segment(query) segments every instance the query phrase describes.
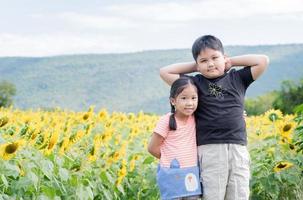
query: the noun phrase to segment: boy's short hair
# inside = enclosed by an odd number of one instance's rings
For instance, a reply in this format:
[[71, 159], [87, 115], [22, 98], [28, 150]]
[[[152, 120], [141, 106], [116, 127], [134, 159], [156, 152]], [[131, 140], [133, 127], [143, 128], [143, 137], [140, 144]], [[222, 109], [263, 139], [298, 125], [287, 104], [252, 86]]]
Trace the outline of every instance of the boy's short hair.
[[219, 51], [223, 54], [224, 54], [224, 51], [223, 46], [220, 40], [214, 36], [210, 35], [204, 35], [195, 40], [192, 47], [192, 54], [196, 62], [197, 60], [197, 58], [201, 51], [205, 50], [207, 48], [213, 49]]

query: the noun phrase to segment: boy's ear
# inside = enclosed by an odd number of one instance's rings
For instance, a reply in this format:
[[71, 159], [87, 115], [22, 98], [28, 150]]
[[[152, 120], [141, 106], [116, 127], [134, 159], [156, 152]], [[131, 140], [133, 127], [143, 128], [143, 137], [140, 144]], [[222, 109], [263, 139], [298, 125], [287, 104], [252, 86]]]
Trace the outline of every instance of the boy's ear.
[[232, 66], [232, 64], [230, 58], [225, 54], [224, 53], [225, 67], [225, 72], [227, 72]]
[[226, 59], [228, 59], [228, 55], [226, 54], [223, 55], [226, 62]]

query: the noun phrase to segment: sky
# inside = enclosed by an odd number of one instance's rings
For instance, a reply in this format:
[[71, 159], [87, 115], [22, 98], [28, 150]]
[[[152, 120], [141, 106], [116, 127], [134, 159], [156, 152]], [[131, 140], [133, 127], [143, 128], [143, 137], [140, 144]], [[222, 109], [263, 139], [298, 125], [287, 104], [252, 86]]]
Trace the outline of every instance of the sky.
[[303, 0], [177, 0], [173, 1], [165, 0], [110, 0], [106, 1], [96, 0], [0, 0], [0, 57], [13, 56], [47, 56], [73, 54], [135, 52], [147, 50], [191, 48], [193, 42], [198, 37], [207, 34], [214, 35], [221, 39], [224, 45], [259, 45], [276, 44], [303, 43]]

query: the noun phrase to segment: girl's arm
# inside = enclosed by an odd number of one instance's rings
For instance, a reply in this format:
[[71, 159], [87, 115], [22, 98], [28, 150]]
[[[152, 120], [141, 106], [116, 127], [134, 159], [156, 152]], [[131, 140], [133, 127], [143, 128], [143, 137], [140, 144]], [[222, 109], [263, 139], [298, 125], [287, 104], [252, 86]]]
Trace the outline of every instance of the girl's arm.
[[230, 58], [230, 62], [231, 66], [251, 66], [251, 70], [253, 79], [255, 80], [264, 72], [267, 67], [269, 63], [269, 58], [265, 55], [259, 55], [252, 54], [248, 55], [245, 55], [232, 57]]
[[149, 153], [153, 155], [155, 157], [159, 159], [160, 159], [161, 156], [160, 147], [164, 140], [164, 138], [158, 134], [154, 132], [149, 143], [148, 148]]
[[188, 62], [184, 63], [178, 63], [170, 65], [160, 68], [160, 76], [168, 85], [172, 85], [173, 82], [180, 77], [180, 74], [184, 74], [188, 73], [195, 72], [197, 71], [197, 67], [195, 62]]

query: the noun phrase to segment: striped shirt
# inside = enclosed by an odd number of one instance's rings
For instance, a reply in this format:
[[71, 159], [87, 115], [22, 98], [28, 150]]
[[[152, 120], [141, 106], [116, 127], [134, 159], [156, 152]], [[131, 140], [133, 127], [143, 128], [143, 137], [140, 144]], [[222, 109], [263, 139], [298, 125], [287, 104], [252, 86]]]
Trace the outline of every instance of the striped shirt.
[[169, 118], [172, 113], [168, 113], [160, 118], [154, 130], [154, 132], [160, 135], [164, 138], [164, 142], [162, 144], [160, 148], [161, 153], [160, 162], [161, 167], [169, 167], [172, 160], [176, 158], [179, 162], [181, 168], [188, 167], [197, 166], [197, 155], [196, 134], [195, 121], [194, 116], [190, 116], [185, 124], [178, 123], [178, 121], [176, 118], [177, 126], [177, 130], [169, 131]]

